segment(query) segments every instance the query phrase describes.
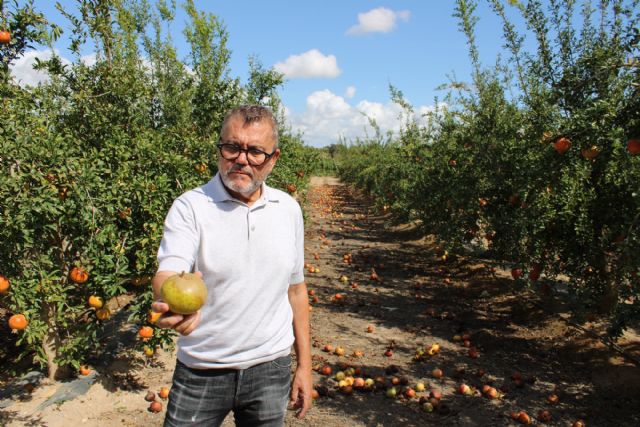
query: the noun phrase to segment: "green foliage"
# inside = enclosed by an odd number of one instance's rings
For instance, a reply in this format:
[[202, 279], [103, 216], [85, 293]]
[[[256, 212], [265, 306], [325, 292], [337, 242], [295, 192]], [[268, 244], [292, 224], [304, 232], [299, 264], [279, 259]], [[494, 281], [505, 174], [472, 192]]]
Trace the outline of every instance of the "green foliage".
[[[473, 71], [473, 89], [459, 82], [452, 82], [451, 88], [461, 90], [446, 97], [453, 101], [425, 126], [416, 121], [403, 123], [403, 131], [396, 139], [359, 141], [343, 149], [339, 164], [341, 177], [374, 194], [381, 205], [390, 207], [399, 219], [418, 220], [425, 232], [436, 235], [451, 249], [484, 248], [503, 262], [530, 271], [541, 268], [544, 280], [520, 280], [537, 291], [543, 286], [568, 287], [577, 311], [598, 311], [609, 314], [611, 335], [617, 336], [639, 315], [640, 227], [640, 159], [626, 150], [627, 141], [640, 135], [639, 119], [639, 2], [603, 1], [595, 11], [586, 0], [577, 20], [574, 1], [510, 2], [522, 15], [528, 30], [519, 32], [508, 19], [502, 1], [490, 0], [491, 7], [503, 21], [504, 38], [509, 57], [506, 63], [499, 62], [493, 69], [482, 69], [474, 35], [476, 2], [469, 0], [457, 0], [454, 15], [459, 19], [461, 31], [467, 36]], [[564, 155], [556, 151], [553, 144], [563, 136], [571, 141], [571, 147]], [[526, 34], [534, 36], [538, 47], [533, 53], [522, 50]], [[390, 91], [398, 104], [408, 109], [395, 90]]]
[[[173, 19], [176, 5], [160, 2], [154, 10], [146, 1], [87, 0], [79, 2], [77, 13], [63, 11], [71, 26], [72, 49], [77, 55], [82, 44], [90, 39], [97, 43], [96, 64], [86, 65], [77, 58], [72, 65], [64, 65], [58, 56], [37, 65], [50, 74], [50, 82], [34, 88], [21, 88], [6, 78], [0, 85], [3, 94], [0, 121], [0, 198], [5, 201], [0, 208], [0, 263], [3, 275], [11, 279], [11, 291], [0, 299], [0, 306], [12, 313], [25, 313], [30, 327], [19, 334], [20, 355], [48, 368], [50, 377], [57, 375], [59, 367], [76, 368], [101, 349], [102, 330], [110, 314], [99, 320], [98, 311], [87, 304], [91, 295], [100, 296], [113, 315], [120, 309], [118, 297], [128, 294], [130, 320], [145, 325], [152, 298], [149, 280], [156, 270], [156, 253], [160, 242], [164, 218], [173, 200], [180, 194], [207, 181], [216, 171], [215, 141], [224, 114], [229, 106], [268, 98], [273, 109], [280, 115], [279, 99], [273, 95], [283, 79], [271, 70], [263, 70], [254, 58], [249, 86], [241, 86], [238, 78], [230, 78], [228, 36], [219, 18], [199, 12], [190, 0], [184, 5], [191, 21], [185, 32], [191, 47], [191, 63], [180, 62], [169, 37], [162, 37], [162, 26]], [[281, 147], [283, 154], [270, 183], [284, 189], [293, 182], [300, 191], [306, 187], [306, 172], [317, 155], [283, 127]], [[16, 7], [9, 15], [9, 28], [26, 28], [15, 33], [12, 44], [0, 47], [4, 65], [34, 44], [52, 39], [43, 33], [45, 27], [56, 33], [59, 29], [48, 25], [40, 13]], [[153, 348], [171, 343], [171, 332], [155, 329], [153, 338], [137, 345]], [[89, 281], [79, 285], [68, 277], [73, 266], [81, 266], [89, 272]]]

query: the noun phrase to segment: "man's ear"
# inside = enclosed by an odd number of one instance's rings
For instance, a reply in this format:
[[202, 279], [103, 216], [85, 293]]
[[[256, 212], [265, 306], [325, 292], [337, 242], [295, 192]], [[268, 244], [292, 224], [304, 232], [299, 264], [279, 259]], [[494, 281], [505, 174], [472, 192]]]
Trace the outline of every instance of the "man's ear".
[[279, 148], [275, 150], [275, 152], [271, 158], [273, 161], [273, 165], [275, 165], [279, 157], [281, 152]]

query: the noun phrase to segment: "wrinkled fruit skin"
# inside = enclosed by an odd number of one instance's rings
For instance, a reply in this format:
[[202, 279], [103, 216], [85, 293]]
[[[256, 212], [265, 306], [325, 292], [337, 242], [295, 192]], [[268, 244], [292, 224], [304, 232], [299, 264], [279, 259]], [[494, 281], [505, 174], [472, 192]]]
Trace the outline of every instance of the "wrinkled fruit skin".
[[172, 312], [178, 314], [186, 315], [194, 313], [200, 309], [205, 302], [207, 297], [207, 288], [203, 281], [197, 275], [190, 273], [181, 273], [170, 277], [162, 284], [161, 293], [162, 300], [168, 304]]

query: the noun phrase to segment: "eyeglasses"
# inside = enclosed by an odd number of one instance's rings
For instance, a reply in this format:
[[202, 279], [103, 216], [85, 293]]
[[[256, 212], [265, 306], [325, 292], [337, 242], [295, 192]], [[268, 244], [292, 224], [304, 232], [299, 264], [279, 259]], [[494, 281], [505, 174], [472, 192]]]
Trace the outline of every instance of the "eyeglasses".
[[277, 150], [275, 150], [271, 153], [267, 153], [257, 148], [252, 148], [244, 149], [235, 144], [229, 143], [220, 143], [216, 145], [224, 159], [232, 161], [237, 159], [240, 155], [240, 153], [245, 152], [248, 163], [253, 166], [259, 166], [263, 164], [275, 154]]

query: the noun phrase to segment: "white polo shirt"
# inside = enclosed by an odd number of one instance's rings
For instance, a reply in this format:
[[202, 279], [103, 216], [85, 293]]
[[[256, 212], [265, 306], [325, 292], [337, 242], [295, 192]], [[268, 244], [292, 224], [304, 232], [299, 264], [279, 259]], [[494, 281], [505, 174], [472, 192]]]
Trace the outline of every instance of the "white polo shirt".
[[158, 253], [159, 271], [201, 271], [208, 290], [208, 298], [201, 310], [200, 323], [189, 336], [179, 336], [177, 358], [191, 368], [233, 368], [242, 369], [289, 354], [294, 340], [292, 324], [292, 310], [288, 298], [288, 286], [304, 282], [304, 233], [302, 213], [299, 204], [286, 193], [263, 184], [261, 197], [251, 207], [229, 195], [222, 183], [218, 173], [207, 184], [187, 192], [175, 200], [166, 217], [163, 236]]

